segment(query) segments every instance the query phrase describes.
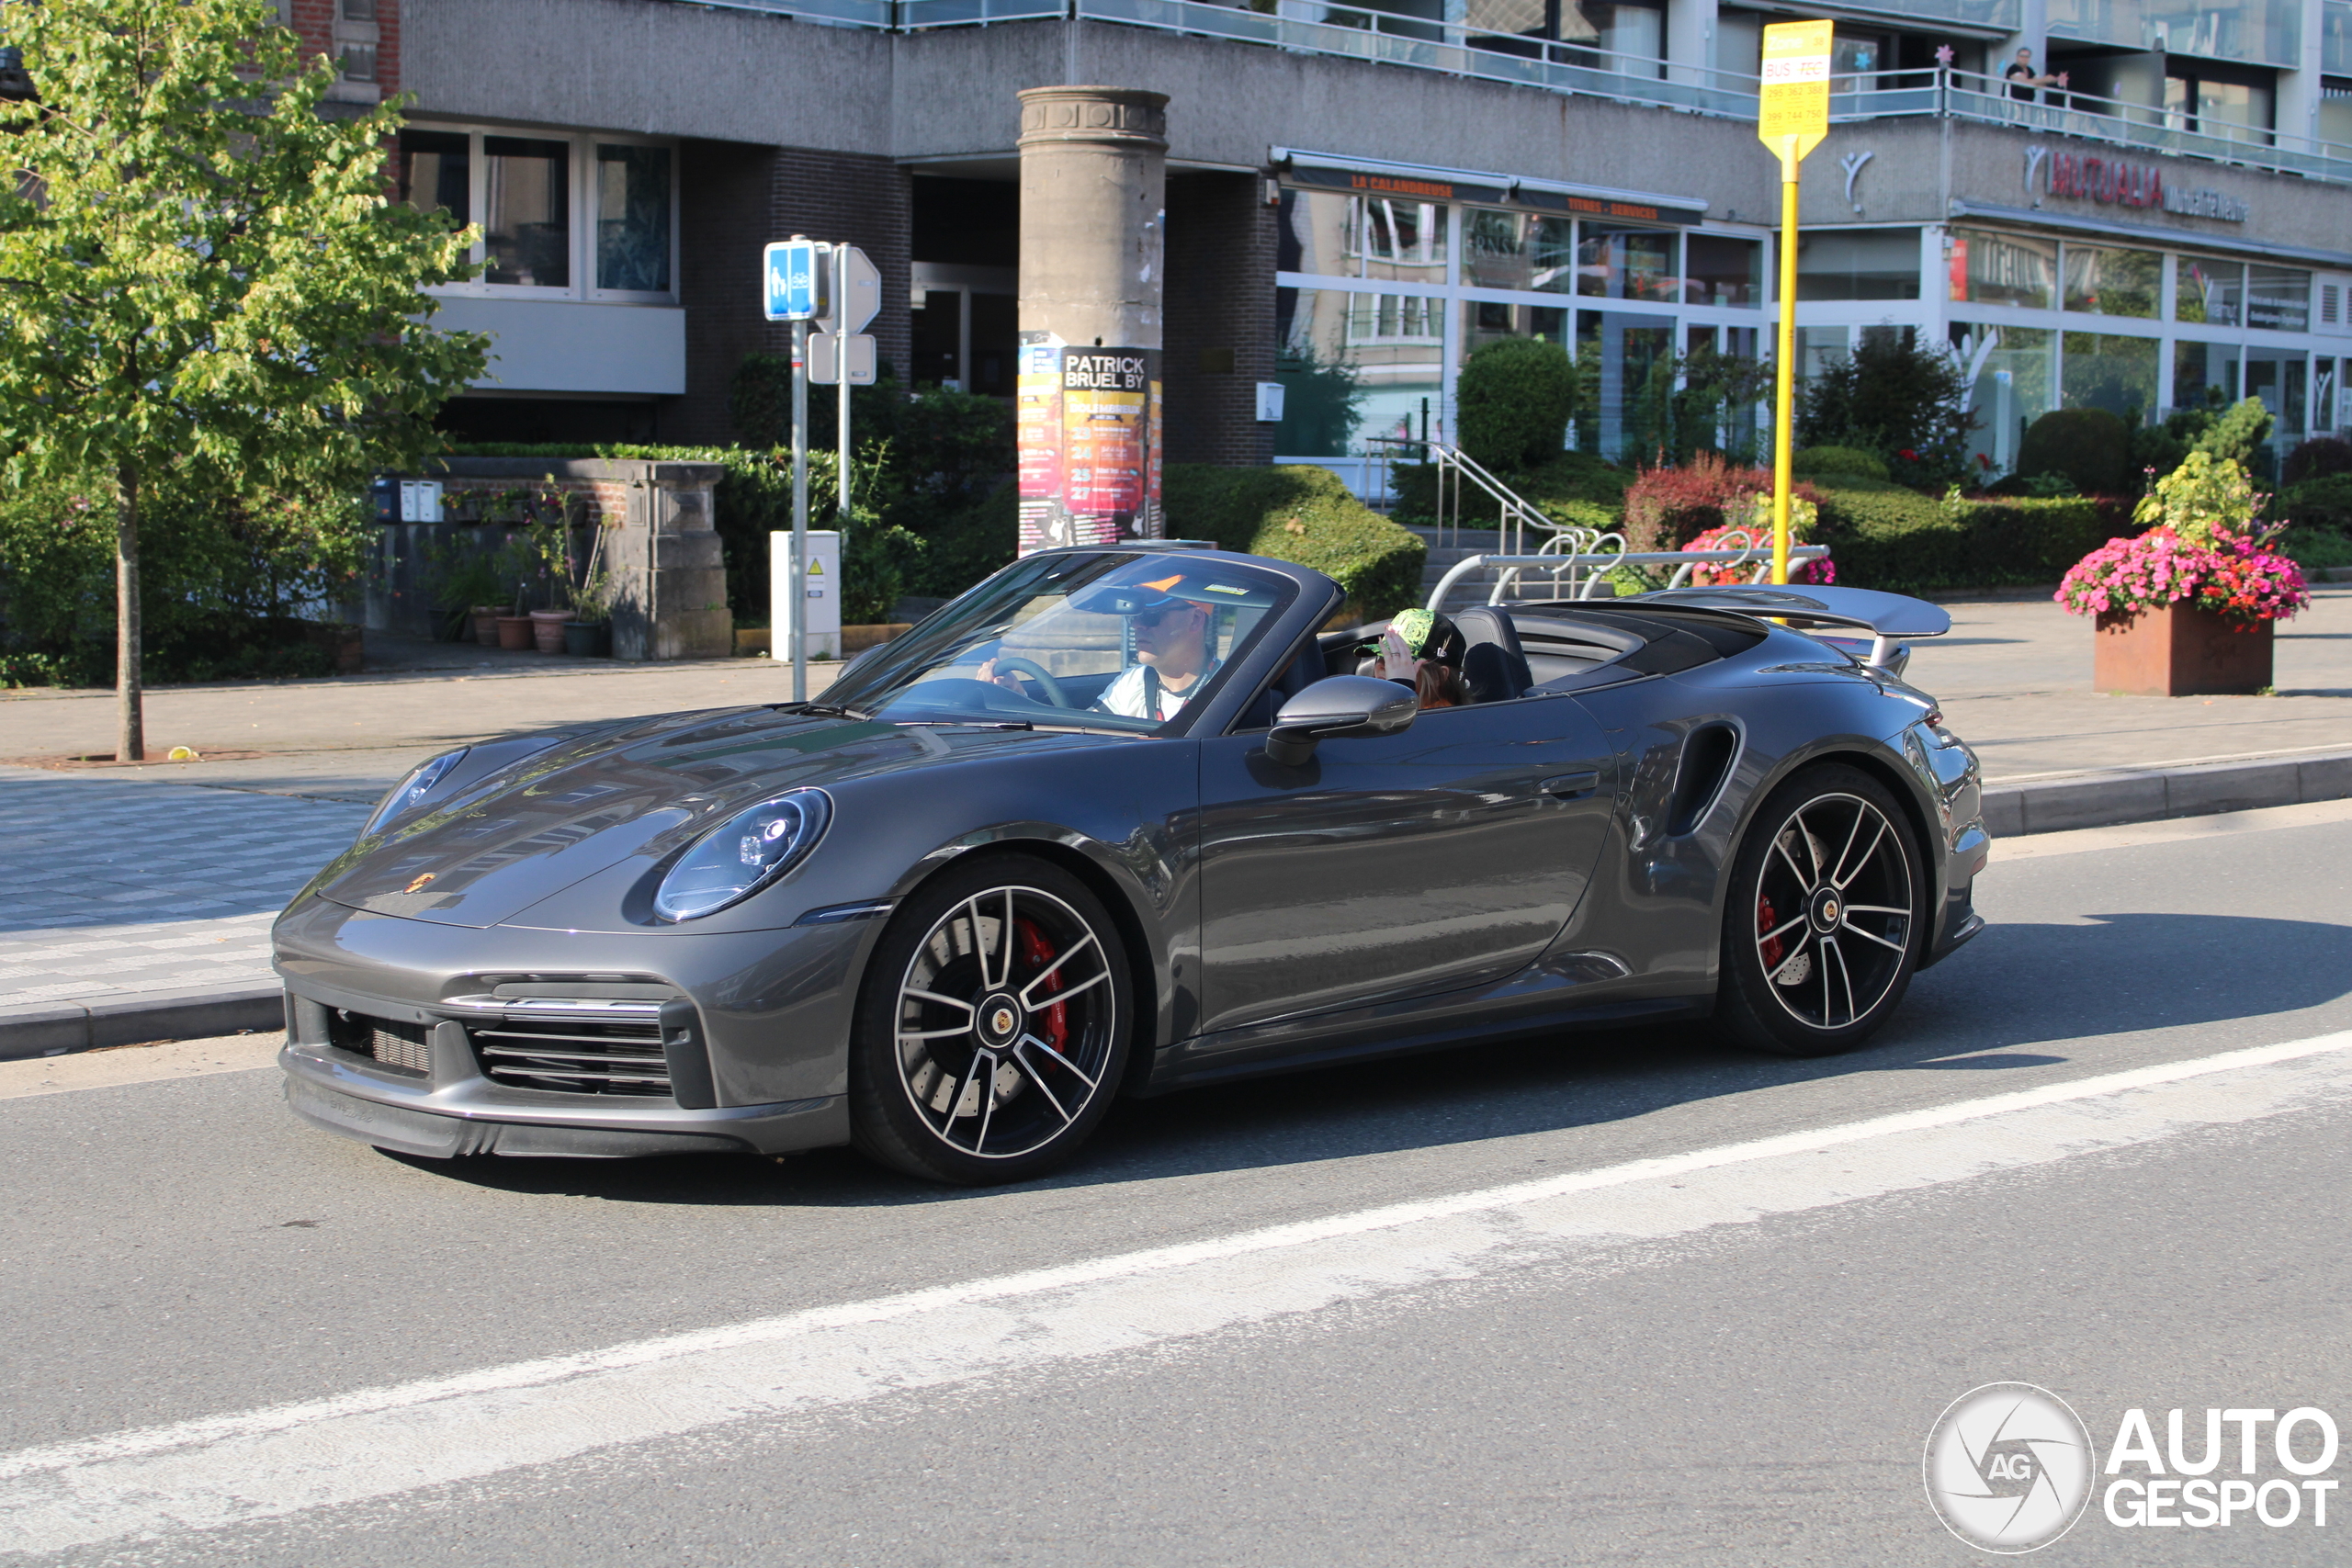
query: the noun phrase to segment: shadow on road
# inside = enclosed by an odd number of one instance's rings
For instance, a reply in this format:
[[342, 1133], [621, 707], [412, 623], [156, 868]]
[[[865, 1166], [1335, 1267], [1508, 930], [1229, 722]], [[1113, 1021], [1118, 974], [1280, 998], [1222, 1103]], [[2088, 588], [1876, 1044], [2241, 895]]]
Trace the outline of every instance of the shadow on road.
[[[2094, 1072], [2107, 1066], [2084, 1045], [2153, 1030], [2253, 1019], [2315, 1008], [2352, 992], [2352, 928], [2306, 920], [2123, 912], [2075, 923], [1995, 926], [1943, 965], [1918, 976], [1893, 1023], [1871, 1047], [1845, 1056], [1801, 1061], [1761, 1055], [1721, 1043], [1702, 1023], [1562, 1033], [1196, 1089], [1118, 1106], [1073, 1168], [1030, 1187], [1068, 1189], [1384, 1154], [1632, 1120], [1673, 1106], [1786, 1085], [1880, 1073], [1985, 1074], [2075, 1064]], [[884, 1207], [959, 1201], [967, 1194], [879, 1171], [845, 1149], [772, 1161], [725, 1156], [617, 1162], [481, 1158], [407, 1164], [489, 1189], [654, 1204]], [[2070, 1043], [2071, 1056], [2023, 1049], [2051, 1040]]]

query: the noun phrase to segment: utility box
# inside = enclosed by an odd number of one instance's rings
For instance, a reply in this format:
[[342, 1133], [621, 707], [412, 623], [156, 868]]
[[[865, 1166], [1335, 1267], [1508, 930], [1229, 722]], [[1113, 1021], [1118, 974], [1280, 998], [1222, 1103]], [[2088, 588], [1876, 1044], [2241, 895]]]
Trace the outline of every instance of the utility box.
[[437, 480], [402, 480], [400, 484], [400, 521], [403, 523], [439, 523], [443, 521], [444, 483]]
[[1283, 383], [1256, 383], [1256, 420], [1260, 423], [1278, 423], [1283, 419], [1285, 388]]
[[806, 657], [812, 661], [836, 660], [842, 645], [842, 585], [839, 531], [812, 529], [807, 533], [809, 558], [804, 570], [793, 560], [793, 533], [787, 529], [771, 532], [771, 656], [776, 660], [790, 660], [789, 619], [793, 592], [799, 592], [805, 608], [804, 630]]

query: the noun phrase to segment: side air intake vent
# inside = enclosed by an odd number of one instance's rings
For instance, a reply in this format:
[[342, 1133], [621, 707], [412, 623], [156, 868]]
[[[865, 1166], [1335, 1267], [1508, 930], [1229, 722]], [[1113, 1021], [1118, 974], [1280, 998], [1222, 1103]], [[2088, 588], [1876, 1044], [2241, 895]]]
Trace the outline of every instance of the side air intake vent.
[[375, 1018], [338, 1009], [330, 1014], [329, 1043], [338, 1048], [376, 1061], [379, 1065], [401, 1073], [421, 1077], [429, 1076], [431, 1064], [427, 1025]]
[[1684, 741], [1668, 816], [1667, 831], [1671, 837], [1690, 834], [1702, 824], [1720, 795], [1738, 750], [1737, 732], [1729, 724], [1709, 723], [1695, 728]]

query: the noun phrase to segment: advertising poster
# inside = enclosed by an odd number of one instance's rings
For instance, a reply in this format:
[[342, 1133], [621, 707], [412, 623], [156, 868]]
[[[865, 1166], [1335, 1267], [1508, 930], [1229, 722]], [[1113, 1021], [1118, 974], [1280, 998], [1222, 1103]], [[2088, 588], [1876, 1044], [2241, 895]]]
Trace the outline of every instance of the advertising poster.
[[1161, 536], [1161, 456], [1159, 353], [1152, 349], [1072, 347], [1042, 333], [1023, 333], [1017, 420], [1023, 552], [1065, 546], [1113, 544], [1124, 538]]

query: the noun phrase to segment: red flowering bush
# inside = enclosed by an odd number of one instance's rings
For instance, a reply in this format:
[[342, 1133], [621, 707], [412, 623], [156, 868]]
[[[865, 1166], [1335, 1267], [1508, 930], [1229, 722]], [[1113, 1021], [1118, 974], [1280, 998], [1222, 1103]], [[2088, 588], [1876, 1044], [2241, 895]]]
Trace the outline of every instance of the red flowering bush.
[[2267, 548], [2277, 529], [2257, 530], [2253, 524], [2264, 502], [2235, 462], [2194, 453], [2140, 503], [2135, 519], [2154, 525], [2136, 538], [2115, 539], [2082, 558], [2065, 576], [2055, 598], [2069, 612], [2088, 616], [2114, 613], [2129, 615], [2177, 603], [2216, 613], [2237, 629], [2249, 629], [2261, 622], [2287, 618], [2310, 603], [2301, 570], [2290, 559]]
[[[1770, 498], [1773, 482], [1770, 469], [1735, 468], [1715, 452], [1702, 452], [1684, 466], [1643, 470], [1625, 493], [1624, 518], [1628, 550], [1638, 552], [1679, 549], [1699, 535], [1745, 519], [1758, 494]], [[1792, 494], [1817, 504], [1821, 497], [1809, 484], [1799, 481]]]

